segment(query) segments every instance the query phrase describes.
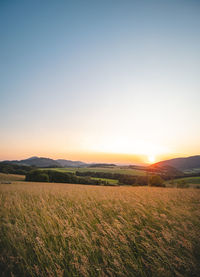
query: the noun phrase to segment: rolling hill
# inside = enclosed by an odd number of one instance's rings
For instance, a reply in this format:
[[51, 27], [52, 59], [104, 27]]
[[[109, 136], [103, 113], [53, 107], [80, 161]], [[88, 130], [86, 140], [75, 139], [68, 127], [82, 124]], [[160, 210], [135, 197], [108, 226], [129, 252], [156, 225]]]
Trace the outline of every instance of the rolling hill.
[[79, 161], [74, 161], [62, 159], [58, 159], [55, 161], [59, 163], [61, 167], [84, 167], [88, 165], [89, 164]]
[[195, 155], [197, 156], [192, 156], [184, 158], [178, 158], [162, 161], [154, 164], [154, 166], [170, 166], [182, 171], [195, 169], [198, 168], [200, 169], [200, 155]]
[[60, 165], [59, 163], [52, 159], [41, 157], [33, 157], [26, 159], [22, 160], [6, 161], [7, 162], [16, 164], [21, 165], [31, 166], [40, 167], [59, 167]]
[[31, 166], [43, 168], [48, 167], [52, 168], [55, 167], [83, 167], [89, 165], [83, 162], [60, 159], [56, 160], [48, 158], [42, 157], [37, 157], [35, 156], [30, 158], [21, 160], [5, 161], [7, 163], [16, 164], [18, 165]]

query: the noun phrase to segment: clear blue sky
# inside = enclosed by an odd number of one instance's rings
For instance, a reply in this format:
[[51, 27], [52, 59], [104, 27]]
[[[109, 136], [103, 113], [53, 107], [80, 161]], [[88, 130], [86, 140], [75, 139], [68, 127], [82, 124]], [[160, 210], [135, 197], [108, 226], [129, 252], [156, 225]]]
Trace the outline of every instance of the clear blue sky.
[[42, 0], [18, 1], [0, 0], [0, 159], [18, 159], [34, 155], [89, 160], [104, 160], [97, 153], [160, 155], [185, 155], [200, 154], [200, 8], [200, 1], [168, 0], [151, 1], [133, 0], [49, 1]]

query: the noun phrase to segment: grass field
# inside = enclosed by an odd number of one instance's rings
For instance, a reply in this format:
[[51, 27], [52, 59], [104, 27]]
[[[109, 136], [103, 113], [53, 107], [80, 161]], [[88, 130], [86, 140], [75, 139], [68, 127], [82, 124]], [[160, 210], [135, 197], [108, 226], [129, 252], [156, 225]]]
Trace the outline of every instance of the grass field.
[[10, 184], [0, 184], [0, 199], [1, 203], [0, 212], [1, 223], [0, 228], [0, 264], [1, 276], [137, 276], [146, 277], [150, 276], [161, 277], [181, 276], [185, 277], [200, 276], [200, 231], [200, 191], [196, 189], [175, 189], [140, 187], [108, 187], [64, 184], [17, 182]]
[[24, 175], [10, 174], [0, 173], [0, 182], [9, 181], [23, 181], [25, 180], [25, 176]]
[[100, 172], [117, 173], [131, 175], [143, 176], [146, 175], [146, 172], [142, 170], [133, 169], [116, 166], [117, 167], [111, 167], [107, 168], [103, 167], [95, 167], [77, 168], [49, 168], [47, 169], [56, 170], [62, 172], [77, 172], [75, 171], [85, 172], [89, 171], [94, 172]]
[[114, 185], [118, 185], [118, 180], [112, 179], [101, 178], [91, 177], [91, 179], [98, 180], [100, 180], [108, 182], [110, 184]]
[[196, 186], [200, 185], [200, 177], [184, 177], [186, 178], [181, 178], [175, 179], [172, 181], [167, 181], [166, 183], [167, 187], [169, 185], [170, 187], [170, 184], [174, 186], [174, 185], [182, 183], [184, 183], [184, 184], [189, 186], [190, 187], [198, 187]]
[[200, 184], [200, 177], [185, 177], [187, 178], [183, 178], [175, 179], [178, 181], [183, 181], [189, 184]]
[[190, 169], [186, 170], [183, 171], [186, 173], [190, 173], [188, 174], [196, 173], [200, 172], [200, 168], [194, 168], [192, 169], [188, 170]]

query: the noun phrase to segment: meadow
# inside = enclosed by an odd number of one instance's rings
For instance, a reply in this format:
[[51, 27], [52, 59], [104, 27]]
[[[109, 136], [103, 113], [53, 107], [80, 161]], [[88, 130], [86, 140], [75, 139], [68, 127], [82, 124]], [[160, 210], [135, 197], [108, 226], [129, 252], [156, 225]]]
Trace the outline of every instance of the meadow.
[[23, 175], [13, 174], [9, 174], [1, 173], [0, 171], [0, 182], [3, 181], [1, 182], [12, 181], [23, 181], [25, 180], [25, 176]]
[[118, 180], [112, 179], [103, 178], [99, 178], [91, 177], [91, 179], [98, 180], [106, 181], [109, 185], [118, 185]]
[[12, 184], [0, 184], [0, 199], [1, 203], [0, 214], [1, 221], [0, 230], [0, 268], [2, 276], [137, 276], [145, 277], [150, 276], [161, 277], [182, 276], [186, 277], [200, 276], [200, 232], [200, 190], [194, 189], [161, 188], [143, 187], [110, 187], [64, 184], [40, 183], [13, 181]]
[[170, 186], [174, 187], [179, 186], [183, 185], [181, 186], [185, 187], [183, 186], [188, 187], [200, 188], [200, 176], [196, 177], [190, 177], [178, 178], [171, 181], [166, 181], [165, 184], [166, 186]]
[[76, 171], [83, 172], [89, 172], [87, 171], [94, 172], [98, 172], [113, 173], [117, 173], [122, 174], [142, 176], [146, 175], [146, 171], [142, 170], [133, 169], [124, 167], [116, 166], [112, 167], [88, 167], [76, 168], [72, 167], [64, 168], [44, 168], [47, 169], [54, 170], [62, 172], [70, 172], [75, 173]]
[[177, 181], [183, 181], [189, 184], [200, 184], [200, 177], [199, 176], [197, 177], [191, 177], [179, 178], [175, 180]]

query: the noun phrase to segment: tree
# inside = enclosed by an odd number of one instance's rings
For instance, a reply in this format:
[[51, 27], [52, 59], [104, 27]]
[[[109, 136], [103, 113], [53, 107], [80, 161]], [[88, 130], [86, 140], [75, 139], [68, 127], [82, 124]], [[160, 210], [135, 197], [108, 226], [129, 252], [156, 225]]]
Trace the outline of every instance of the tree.
[[43, 182], [49, 182], [49, 177], [47, 173], [43, 172], [40, 170], [33, 170], [29, 172], [26, 175], [26, 181], [30, 181]]
[[42, 173], [37, 176], [38, 177], [37, 180], [39, 182], [49, 182], [49, 177], [46, 173]]
[[154, 175], [150, 177], [149, 184], [151, 186], [163, 187], [164, 185], [164, 180], [158, 175]]

